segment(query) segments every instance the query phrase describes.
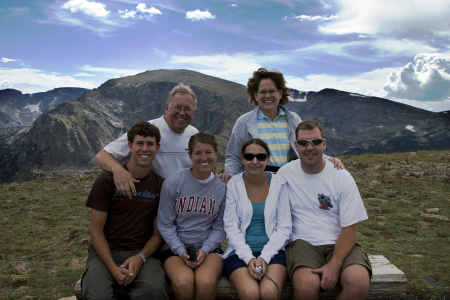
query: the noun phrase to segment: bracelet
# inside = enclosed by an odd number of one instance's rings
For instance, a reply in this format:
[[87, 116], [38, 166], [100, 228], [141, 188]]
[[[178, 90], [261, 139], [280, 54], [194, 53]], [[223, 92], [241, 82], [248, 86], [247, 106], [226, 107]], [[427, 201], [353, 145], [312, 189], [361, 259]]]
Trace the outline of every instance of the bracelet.
[[146, 258], [144, 254], [140, 253], [137, 254], [141, 257], [143, 264], [146, 262]]

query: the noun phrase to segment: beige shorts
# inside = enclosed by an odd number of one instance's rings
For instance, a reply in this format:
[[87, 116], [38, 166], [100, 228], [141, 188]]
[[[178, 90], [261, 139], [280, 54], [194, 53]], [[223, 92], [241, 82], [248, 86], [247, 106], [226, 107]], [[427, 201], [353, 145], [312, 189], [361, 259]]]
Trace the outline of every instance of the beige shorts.
[[[329, 245], [315, 246], [303, 240], [299, 239], [287, 245], [285, 249], [286, 255], [287, 270], [291, 279], [295, 269], [300, 266], [305, 266], [314, 269], [319, 269], [330, 261], [333, 255], [334, 249], [334, 245]], [[341, 274], [349, 265], [356, 264], [364, 266], [368, 269], [370, 277], [372, 276], [372, 272], [370, 260], [364, 250], [356, 243], [352, 250], [343, 263], [340, 272]]]

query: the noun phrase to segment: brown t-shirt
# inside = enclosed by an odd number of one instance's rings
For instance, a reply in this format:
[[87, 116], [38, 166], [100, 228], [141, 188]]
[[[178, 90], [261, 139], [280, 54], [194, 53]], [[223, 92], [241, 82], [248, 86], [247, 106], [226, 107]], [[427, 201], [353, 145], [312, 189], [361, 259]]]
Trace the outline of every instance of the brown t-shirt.
[[[164, 179], [152, 171], [147, 176], [141, 179], [139, 183], [135, 184], [137, 194], [130, 199], [119, 193], [114, 184], [112, 173], [104, 172], [98, 175], [86, 203], [86, 206], [99, 211], [108, 213], [106, 222], [104, 228], [104, 233], [111, 251], [131, 251], [143, 248], [153, 233], [153, 222], [158, 210], [161, 189]], [[92, 244], [88, 247], [90, 252], [95, 250]]]

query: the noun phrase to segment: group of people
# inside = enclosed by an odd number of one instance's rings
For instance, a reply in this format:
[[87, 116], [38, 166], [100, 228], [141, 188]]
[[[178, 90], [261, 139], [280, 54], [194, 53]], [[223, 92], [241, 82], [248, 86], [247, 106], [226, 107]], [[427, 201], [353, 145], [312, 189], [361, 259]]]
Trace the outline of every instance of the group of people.
[[[295, 299], [317, 299], [320, 291], [332, 288], [339, 282], [343, 288], [339, 299], [364, 299], [370, 284], [371, 268], [369, 258], [356, 242], [357, 224], [368, 218], [355, 182], [337, 158], [328, 157], [323, 153], [326, 147], [322, 126], [314, 120], [301, 121], [300, 117], [286, 108], [290, 96], [283, 74], [261, 68], [254, 72], [246, 87], [250, 103], [255, 104], [255, 109], [241, 116], [236, 122], [227, 148], [224, 173], [218, 174], [213, 171], [218, 155], [218, 146], [213, 134], [195, 129], [191, 124], [197, 108], [196, 96], [189, 86], [180, 83], [170, 92], [165, 108], [165, 115], [157, 119], [134, 124], [127, 133], [101, 150], [95, 157], [96, 164], [104, 171], [97, 177], [86, 204], [91, 210], [91, 243], [85, 269], [81, 283], [84, 299], [113, 299], [113, 287], [117, 284], [128, 288], [131, 299], [168, 299], [164, 284], [166, 275], [171, 282], [175, 299], [214, 299], [217, 281], [223, 273], [233, 283], [241, 299], [279, 299], [281, 290], [289, 277], [292, 283]], [[225, 254], [220, 247], [226, 238], [228, 242]]]

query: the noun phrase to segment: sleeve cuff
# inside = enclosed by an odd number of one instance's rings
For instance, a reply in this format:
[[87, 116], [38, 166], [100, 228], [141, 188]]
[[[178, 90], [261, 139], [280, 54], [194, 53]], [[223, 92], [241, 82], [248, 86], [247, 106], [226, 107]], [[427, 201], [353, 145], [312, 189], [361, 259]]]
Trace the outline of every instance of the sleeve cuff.
[[261, 257], [266, 263], [268, 265], [271, 259], [271, 256], [269, 255], [266, 254], [268, 253], [260, 253], [262, 254], [258, 257]]
[[209, 246], [205, 245], [203, 245], [200, 250], [203, 250], [207, 256], [213, 249]]
[[175, 252], [176, 252], [176, 255], [177, 253], [179, 257], [182, 257], [182, 255], [186, 250], [184, 246], [181, 246], [177, 248]]

